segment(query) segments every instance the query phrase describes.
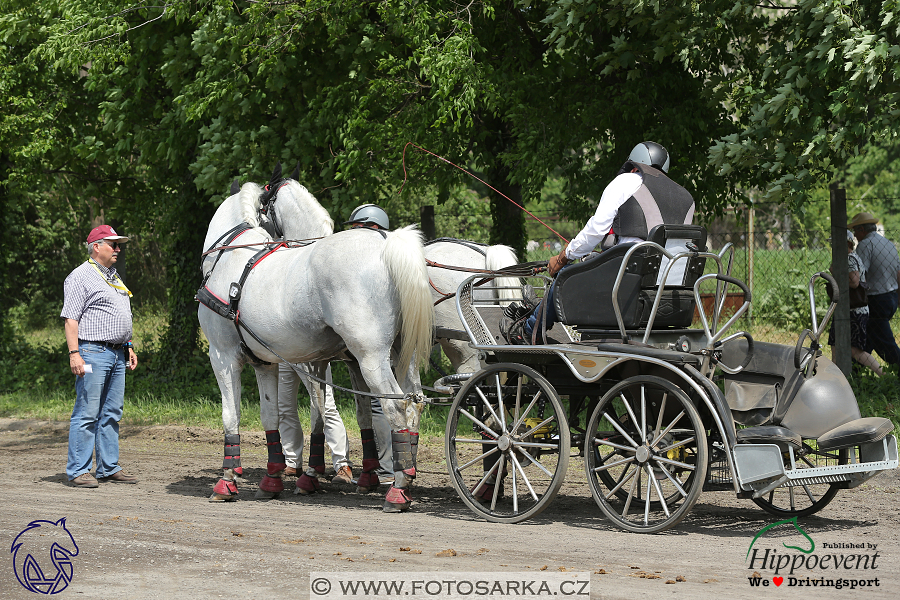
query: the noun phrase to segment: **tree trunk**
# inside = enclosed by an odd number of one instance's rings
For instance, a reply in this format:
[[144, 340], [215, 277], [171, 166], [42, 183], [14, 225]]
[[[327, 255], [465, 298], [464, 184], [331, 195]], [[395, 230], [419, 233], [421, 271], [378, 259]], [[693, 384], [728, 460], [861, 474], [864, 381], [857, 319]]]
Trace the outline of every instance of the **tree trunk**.
[[181, 364], [181, 360], [186, 360], [197, 347], [199, 328], [197, 317], [197, 303], [193, 300], [201, 281], [200, 267], [203, 244], [208, 227], [216, 209], [210, 198], [197, 191], [190, 173], [182, 177], [182, 190], [179, 194], [177, 207], [169, 213], [167, 227], [169, 235], [166, 251], [167, 265], [169, 327], [162, 341], [162, 355], [174, 365]]

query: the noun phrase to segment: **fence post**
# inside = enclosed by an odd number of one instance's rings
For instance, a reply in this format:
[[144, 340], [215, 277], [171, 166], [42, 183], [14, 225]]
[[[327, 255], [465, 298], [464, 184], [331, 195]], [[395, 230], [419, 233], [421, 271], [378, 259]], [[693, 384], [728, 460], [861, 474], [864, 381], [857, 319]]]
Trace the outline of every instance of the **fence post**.
[[[751, 204], [749, 209], [748, 222], [748, 242], [747, 246], [748, 252], [748, 286], [750, 291], [751, 297], [754, 297], [754, 267], [755, 235], [754, 228], [755, 210], [753, 204], [753, 197], [750, 198]], [[752, 303], [748, 308], [747, 318], [749, 323], [753, 323], [753, 307]]]
[[832, 273], [838, 285], [839, 293], [837, 306], [833, 316], [835, 340], [833, 351], [834, 362], [846, 376], [850, 375], [852, 364], [850, 340], [849, 275], [847, 233], [846, 190], [839, 188], [837, 183], [831, 183], [830, 190], [831, 229], [832, 253]]
[[422, 230], [427, 241], [428, 240], [432, 240], [436, 238], [435, 211], [433, 205], [425, 205], [420, 208], [420, 217]]

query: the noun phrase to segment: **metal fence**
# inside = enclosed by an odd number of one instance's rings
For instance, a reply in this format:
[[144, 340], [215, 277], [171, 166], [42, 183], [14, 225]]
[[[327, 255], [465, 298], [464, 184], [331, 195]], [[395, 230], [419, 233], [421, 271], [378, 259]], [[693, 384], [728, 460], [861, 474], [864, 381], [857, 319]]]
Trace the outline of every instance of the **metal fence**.
[[[752, 293], [752, 309], [742, 320], [740, 327], [749, 331], [757, 340], [788, 344], [795, 344], [801, 331], [811, 327], [809, 292], [809, 282], [814, 273], [829, 270], [832, 260], [832, 245], [829, 231], [813, 231], [796, 227], [789, 232], [757, 231], [751, 235], [749, 231], [716, 232], [709, 235], [708, 244], [710, 250], [718, 252], [729, 243], [734, 245], [733, 275], [748, 284]], [[885, 245], [884, 240], [870, 240], [859, 248], [860, 259], [871, 265], [867, 278], [870, 286], [879, 264], [896, 265], [897, 242], [900, 238], [900, 231], [884, 231], [880, 229], [868, 235], [879, 235], [893, 243]], [[819, 318], [824, 315], [829, 303], [825, 283], [817, 283], [814, 294]], [[900, 332], [900, 310], [890, 322], [895, 340]], [[729, 301], [732, 306], [739, 302], [740, 293], [731, 287]], [[705, 291], [710, 294], [715, 290], [711, 286]], [[895, 254], [893, 258], [889, 256], [891, 248]], [[896, 266], [893, 276], [896, 287]], [[825, 353], [830, 356], [830, 348], [826, 348]], [[707, 271], [712, 270], [712, 265], [707, 265]], [[883, 357], [879, 357], [879, 362], [884, 363]], [[873, 246], [872, 241], [881, 242]]]

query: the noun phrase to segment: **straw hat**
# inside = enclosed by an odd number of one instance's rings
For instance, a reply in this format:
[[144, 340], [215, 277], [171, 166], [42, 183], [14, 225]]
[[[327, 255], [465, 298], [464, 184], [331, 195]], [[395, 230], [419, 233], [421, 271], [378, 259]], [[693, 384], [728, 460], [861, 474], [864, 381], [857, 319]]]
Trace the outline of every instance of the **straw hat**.
[[874, 224], [878, 223], [878, 219], [871, 213], [867, 212], [861, 212], [856, 214], [848, 225], [849, 228], [852, 229], [858, 226], [868, 224]]

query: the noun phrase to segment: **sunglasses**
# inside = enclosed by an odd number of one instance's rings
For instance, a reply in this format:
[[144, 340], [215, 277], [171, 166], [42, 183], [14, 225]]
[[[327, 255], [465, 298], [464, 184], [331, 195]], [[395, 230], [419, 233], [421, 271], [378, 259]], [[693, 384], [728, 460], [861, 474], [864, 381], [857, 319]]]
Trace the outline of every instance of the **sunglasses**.
[[103, 243], [109, 246], [115, 250], [120, 250], [122, 249], [122, 245], [117, 242], [112, 242], [105, 240], [101, 240], [102, 242]]

